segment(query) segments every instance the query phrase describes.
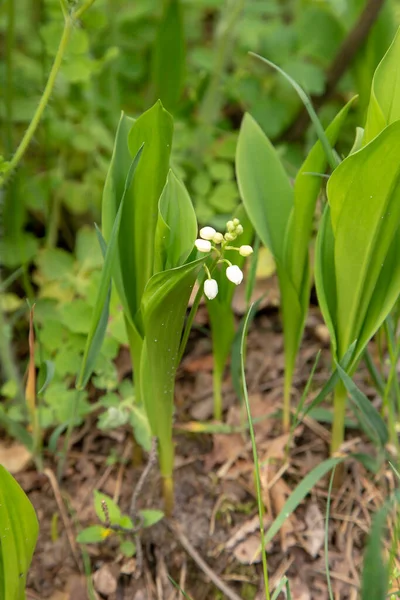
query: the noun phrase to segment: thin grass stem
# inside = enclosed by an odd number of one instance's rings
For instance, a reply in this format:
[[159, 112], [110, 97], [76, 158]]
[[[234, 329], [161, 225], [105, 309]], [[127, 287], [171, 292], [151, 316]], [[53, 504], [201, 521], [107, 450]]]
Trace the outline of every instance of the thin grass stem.
[[263, 575], [264, 579], [265, 595], [266, 600], [270, 600], [269, 584], [267, 558], [263, 520], [264, 518], [264, 507], [261, 494], [261, 488], [260, 471], [255, 436], [251, 413], [245, 374], [245, 344], [252, 312], [255, 307], [253, 303], [247, 313], [242, 333], [240, 355], [241, 353], [241, 368], [243, 392], [243, 396], [246, 409], [249, 426], [255, 469], [255, 475], [258, 509], [259, 515], [262, 555]]

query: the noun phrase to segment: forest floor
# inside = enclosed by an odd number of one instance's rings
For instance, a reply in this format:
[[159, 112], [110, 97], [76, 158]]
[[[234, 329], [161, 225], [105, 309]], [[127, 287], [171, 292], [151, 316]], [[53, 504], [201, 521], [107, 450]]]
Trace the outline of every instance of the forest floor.
[[[244, 422], [244, 415], [233, 389], [228, 368], [223, 388], [225, 423], [237, 429], [232, 434], [192, 432], [196, 423], [212, 423], [212, 351], [205, 308], [200, 308], [186, 354], [178, 373], [176, 390], [175, 443], [175, 507], [172, 519], [164, 519], [141, 533], [142, 565], [121, 555], [116, 536], [109, 537], [102, 543], [85, 547], [90, 558], [89, 567], [96, 597], [111, 600], [177, 600], [185, 597], [171, 582], [171, 577], [192, 600], [226, 598], [247, 600], [264, 598], [261, 559], [257, 553], [260, 543], [259, 523], [255, 492], [253, 456], [248, 431], [237, 431]], [[29, 463], [16, 476], [36, 509], [40, 525], [39, 539], [28, 579], [27, 600], [85, 600], [89, 598], [81, 546], [74, 539], [83, 527], [99, 523], [93, 508], [93, 489], [110, 495], [126, 513], [132, 493], [144, 467], [132, 467], [132, 438], [128, 426], [107, 433], [96, 429], [94, 418], [75, 431], [64, 478], [59, 488], [54, 477], [56, 466], [50, 455], [46, 460], [46, 471], [40, 475]], [[293, 600], [328, 599], [325, 551], [326, 543], [334, 599], [355, 600], [359, 594], [363, 551], [373, 515], [393, 485], [393, 477], [386, 471], [372, 476], [358, 461], [348, 458], [342, 484], [332, 492], [327, 537], [325, 527], [329, 474], [320, 481], [293, 514], [289, 515], [280, 531], [268, 545], [269, 588], [273, 591], [285, 573], [289, 577]], [[290, 493], [309, 471], [329, 456], [330, 425], [308, 417], [296, 428], [291, 439], [282, 430], [278, 413], [281, 408], [284, 364], [282, 331], [274, 297], [271, 293], [252, 325], [248, 338], [247, 363], [247, 381], [253, 418], [262, 417], [255, 425], [266, 529], [280, 511]], [[299, 401], [319, 350], [322, 350], [310, 393], [311, 398], [328, 378], [330, 367], [329, 340], [316, 307], [311, 307], [293, 385], [293, 406]], [[138, 502], [138, 508], [163, 508], [160, 477], [155, 467], [145, 483]], [[348, 453], [373, 451], [358, 429], [348, 429], [344, 450]], [[116, 361], [121, 378], [131, 376], [128, 350], [123, 347]], [[372, 401], [376, 396], [375, 389], [368, 384], [367, 371], [360, 369], [357, 381]]]

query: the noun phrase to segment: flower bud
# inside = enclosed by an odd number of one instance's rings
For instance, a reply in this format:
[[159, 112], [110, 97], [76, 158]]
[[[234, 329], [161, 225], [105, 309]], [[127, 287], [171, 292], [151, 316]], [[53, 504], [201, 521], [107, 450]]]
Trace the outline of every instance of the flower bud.
[[236, 228], [236, 235], [238, 236], [242, 234], [243, 233], [243, 229], [242, 225], [239, 224]]
[[215, 244], [221, 244], [224, 239], [224, 237], [222, 233], [218, 232], [216, 232], [213, 237], [212, 240]]
[[212, 240], [214, 235], [216, 234], [216, 230], [213, 227], [207, 226], [200, 229], [200, 238], [202, 238], [204, 240]]
[[226, 223], [226, 227], [228, 232], [231, 233], [235, 230], [235, 226], [233, 221], [231, 220]]
[[249, 245], [243, 245], [239, 247], [239, 252], [241, 256], [246, 257], [250, 256], [253, 252], [253, 248]]
[[233, 224], [236, 228], [240, 223], [240, 222], [238, 218], [234, 218], [233, 220]]
[[217, 296], [218, 292], [218, 284], [216, 280], [212, 279], [207, 279], [204, 283], [204, 293], [209, 300], [213, 299]]
[[207, 240], [199, 239], [198, 239], [195, 241], [195, 245], [198, 251], [203, 253], [207, 253], [211, 251], [211, 242]]
[[226, 241], [230, 242], [235, 240], [236, 239], [236, 235], [235, 235], [231, 233], [226, 233], [225, 236], [224, 235]]
[[243, 273], [240, 268], [236, 265], [230, 265], [226, 270], [226, 275], [228, 279], [236, 285], [238, 285], [242, 282], [243, 278]]

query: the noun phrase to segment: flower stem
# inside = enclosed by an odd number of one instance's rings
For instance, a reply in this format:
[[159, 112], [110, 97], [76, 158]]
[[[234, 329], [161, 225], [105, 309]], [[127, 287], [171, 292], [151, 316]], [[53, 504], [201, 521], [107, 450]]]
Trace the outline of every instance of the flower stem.
[[162, 481], [163, 485], [163, 493], [165, 513], [167, 517], [173, 516], [172, 515], [174, 503], [174, 487], [173, 480], [172, 476], [164, 476]]
[[12, 172], [18, 165], [25, 153], [29, 145], [39, 123], [50, 98], [58, 72], [62, 63], [63, 57], [71, 35], [72, 27], [72, 17], [67, 17], [65, 21], [63, 33], [60, 42], [46, 86], [35, 113], [16, 151], [10, 162], [7, 170], [4, 176], [3, 183], [7, 181]]
[[82, 6], [69, 16], [66, 12], [65, 5], [61, 2], [64, 18], [64, 27], [62, 35], [52, 67], [43, 93], [35, 113], [15, 153], [10, 162], [1, 182], [1, 186], [5, 184], [22, 159], [33, 137], [48, 103], [54, 87], [55, 82], [63, 60], [71, 35], [74, 21], [81, 18], [88, 8], [93, 4], [95, 0], [87, 0]]
[[291, 396], [292, 374], [292, 370], [286, 367], [284, 377], [284, 386], [283, 407], [282, 424], [283, 432], [286, 433], [290, 431], [291, 419], [290, 415], [291, 403]]

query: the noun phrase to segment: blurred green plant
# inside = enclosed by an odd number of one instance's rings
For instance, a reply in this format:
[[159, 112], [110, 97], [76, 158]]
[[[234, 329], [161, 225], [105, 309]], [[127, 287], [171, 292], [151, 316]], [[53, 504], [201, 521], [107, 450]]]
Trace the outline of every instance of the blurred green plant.
[[0, 593], [2, 598], [12, 600], [24, 600], [27, 575], [34, 551], [38, 534], [38, 521], [33, 506], [19, 485], [6, 469], [0, 465]]

